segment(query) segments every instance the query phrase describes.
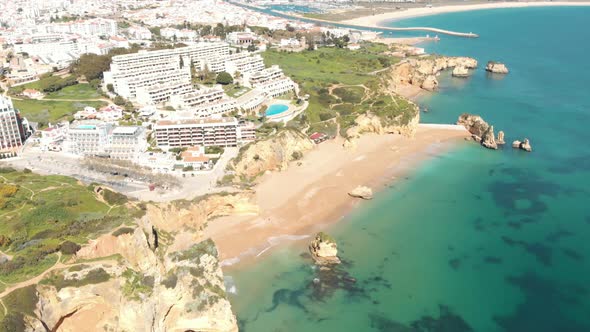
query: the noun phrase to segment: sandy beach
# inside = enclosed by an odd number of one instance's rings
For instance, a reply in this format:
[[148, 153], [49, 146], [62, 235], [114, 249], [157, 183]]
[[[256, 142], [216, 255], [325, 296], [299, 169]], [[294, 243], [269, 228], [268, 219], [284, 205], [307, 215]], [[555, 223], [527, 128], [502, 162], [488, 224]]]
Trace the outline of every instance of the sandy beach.
[[433, 128], [421, 125], [415, 137], [407, 138], [397, 135], [381, 135], [371, 134], [363, 136], [358, 142], [358, 147], [353, 150], [342, 149], [342, 140], [338, 139], [326, 142], [319, 145], [299, 162], [293, 162], [286, 171], [265, 175], [256, 188], [256, 199], [262, 212], [257, 216], [230, 216], [216, 219], [209, 222], [205, 236], [210, 237], [216, 242], [224, 265], [230, 265], [240, 262], [255, 262], [256, 258], [262, 256], [275, 246], [290, 241], [305, 238], [341, 219], [356, 206], [362, 205], [364, 201], [349, 197], [348, 192], [359, 185], [367, 185], [377, 192], [405, 176], [422, 161], [442, 153], [456, 144], [462, 144], [464, 137], [468, 136], [465, 130]]
[[548, 6], [590, 6], [590, 2], [586, 1], [572, 2], [552, 2], [544, 1], [542, 2], [510, 2], [488, 3], [464, 5], [434, 6], [430, 8], [425, 7], [415, 8], [410, 8], [405, 10], [380, 14], [371, 16], [367, 16], [344, 21], [337, 23], [345, 24], [358, 25], [370, 27], [377, 27], [382, 26], [385, 22], [407, 18], [433, 15], [447, 13], [488, 9], [511, 8], [539, 7]]

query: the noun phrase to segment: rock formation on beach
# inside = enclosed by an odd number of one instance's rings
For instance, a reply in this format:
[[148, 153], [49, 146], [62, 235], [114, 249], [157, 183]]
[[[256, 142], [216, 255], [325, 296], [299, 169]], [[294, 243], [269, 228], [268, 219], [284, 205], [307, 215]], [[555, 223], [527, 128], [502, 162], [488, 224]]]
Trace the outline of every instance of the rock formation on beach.
[[516, 140], [512, 143], [513, 148], [515, 148], [523, 150], [528, 152], [532, 152], [532, 147], [530, 144], [529, 140], [526, 138], [522, 141]]
[[340, 260], [337, 256], [338, 252], [336, 243], [334, 239], [325, 233], [319, 232], [315, 237], [310, 244], [309, 247], [310, 252], [316, 263], [323, 265], [328, 264], [339, 264]]
[[505, 64], [498, 62], [492, 61], [488, 61], [485, 70], [492, 73], [503, 74], [507, 74], [509, 71]]
[[[498, 144], [496, 141], [494, 133], [494, 128], [486, 122], [479, 116], [466, 113], [463, 113], [459, 118], [457, 122], [458, 125], [463, 125], [472, 135], [473, 140], [479, 142], [483, 146], [489, 149], [498, 149]], [[504, 139], [504, 133], [500, 131], [498, 137]]]
[[469, 75], [469, 71], [466, 67], [462, 66], [457, 66], [453, 69], [452, 74], [452, 76], [457, 77], [468, 77]]
[[367, 200], [369, 200], [373, 198], [373, 193], [371, 188], [364, 186], [358, 186], [348, 193], [351, 197], [359, 198]]
[[282, 129], [277, 134], [267, 138], [245, 146], [241, 149], [239, 155], [231, 162], [231, 166], [238, 177], [253, 178], [267, 171], [279, 171], [287, 168], [290, 161], [301, 158], [305, 152], [314, 148], [314, 143], [303, 133], [294, 129]]
[[393, 66], [388, 74], [391, 79], [390, 89], [396, 92], [400, 88], [406, 85], [412, 85], [430, 91], [435, 90], [438, 84], [436, 77], [441, 71], [451, 68], [457, 69], [457, 73], [463, 73], [469, 69], [474, 69], [478, 65], [477, 60], [467, 57], [442, 57], [431, 57], [411, 59], [403, 61]]
[[420, 114], [416, 105], [412, 103], [413, 107], [415, 108], [414, 115], [409, 121], [402, 123], [399, 121], [393, 121], [394, 123], [388, 125], [383, 119], [376, 115], [371, 113], [363, 114], [359, 116], [355, 119], [355, 124], [346, 131], [346, 140], [344, 143], [344, 147], [351, 148], [355, 146], [355, 140], [359, 138], [364, 133], [375, 133], [380, 135], [387, 134], [399, 134], [408, 137], [413, 137], [419, 124]]

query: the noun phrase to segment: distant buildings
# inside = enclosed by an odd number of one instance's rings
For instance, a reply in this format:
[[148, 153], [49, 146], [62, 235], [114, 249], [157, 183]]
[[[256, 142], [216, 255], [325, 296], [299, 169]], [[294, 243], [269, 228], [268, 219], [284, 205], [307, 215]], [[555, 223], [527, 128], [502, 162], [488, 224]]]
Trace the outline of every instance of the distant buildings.
[[94, 36], [116, 36], [118, 32], [117, 23], [115, 20], [99, 18], [94, 19], [73, 21], [69, 22], [53, 23], [45, 25], [42, 27], [45, 33], [56, 33], [63, 34], [63, 33]]
[[21, 146], [27, 138], [26, 120], [23, 120], [17, 110], [15, 110], [11, 99], [0, 95], [0, 151], [5, 150], [12, 150]]

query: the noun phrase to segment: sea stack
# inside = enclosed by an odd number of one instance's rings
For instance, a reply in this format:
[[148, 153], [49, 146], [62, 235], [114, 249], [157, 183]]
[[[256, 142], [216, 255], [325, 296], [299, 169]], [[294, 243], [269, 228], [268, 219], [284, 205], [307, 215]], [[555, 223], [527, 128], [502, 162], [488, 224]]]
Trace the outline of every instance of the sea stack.
[[515, 140], [512, 144], [513, 148], [519, 149], [523, 150], [527, 152], [532, 152], [532, 148], [530, 144], [530, 142], [526, 137], [523, 141]]
[[372, 189], [368, 187], [364, 186], [357, 186], [357, 187], [348, 193], [351, 197], [359, 198], [363, 199], [368, 200], [372, 199], [373, 195]]
[[434, 75], [428, 75], [424, 80], [421, 86], [422, 89], [429, 91], [433, 91], [437, 88], [439, 83]]
[[336, 242], [332, 237], [327, 234], [323, 232], [319, 232], [312, 241], [309, 246], [310, 253], [316, 262], [321, 265], [332, 264], [339, 264], [340, 260], [337, 256], [338, 251]]
[[499, 131], [496, 140], [496, 144], [500, 145], [504, 145], [505, 143], [504, 135], [505, 137], [505, 135], [503, 131]]
[[502, 74], [506, 74], [510, 72], [509, 71], [505, 64], [498, 62], [492, 61], [488, 61], [485, 70], [492, 73]]
[[[495, 139], [494, 128], [481, 118], [481, 116], [465, 113], [458, 118], [457, 124], [463, 126], [471, 133], [473, 140], [479, 143], [484, 147], [495, 150], [498, 148], [498, 144]], [[500, 132], [498, 136], [503, 142], [504, 136], [503, 132]]]
[[469, 71], [466, 67], [462, 66], [457, 66], [453, 69], [452, 74], [452, 76], [457, 77], [464, 78], [469, 76]]

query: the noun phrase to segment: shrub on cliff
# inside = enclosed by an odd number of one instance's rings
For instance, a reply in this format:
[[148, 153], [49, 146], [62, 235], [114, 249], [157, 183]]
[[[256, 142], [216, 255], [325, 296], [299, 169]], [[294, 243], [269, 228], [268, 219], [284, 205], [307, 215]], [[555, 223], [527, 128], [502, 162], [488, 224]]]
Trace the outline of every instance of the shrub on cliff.
[[63, 254], [68, 255], [72, 255], [76, 253], [77, 251], [81, 249], [81, 246], [71, 241], [64, 241], [59, 247], [59, 251]]

